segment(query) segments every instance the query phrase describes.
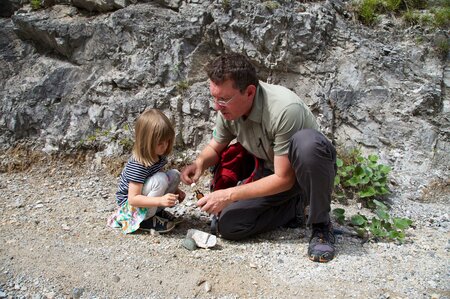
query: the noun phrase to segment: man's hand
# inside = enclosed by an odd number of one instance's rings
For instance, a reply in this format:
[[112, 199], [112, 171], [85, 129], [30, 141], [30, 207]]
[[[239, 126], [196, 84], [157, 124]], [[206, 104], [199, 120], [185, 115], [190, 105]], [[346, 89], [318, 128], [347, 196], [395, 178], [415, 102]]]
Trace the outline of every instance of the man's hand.
[[182, 182], [189, 185], [198, 181], [198, 180], [202, 174], [202, 168], [198, 166], [196, 162], [193, 163], [185, 167], [181, 172], [181, 178]]
[[218, 190], [205, 196], [199, 200], [198, 199], [197, 205], [203, 211], [209, 214], [217, 215], [226, 207], [232, 203], [230, 196], [230, 189], [226, 189]]

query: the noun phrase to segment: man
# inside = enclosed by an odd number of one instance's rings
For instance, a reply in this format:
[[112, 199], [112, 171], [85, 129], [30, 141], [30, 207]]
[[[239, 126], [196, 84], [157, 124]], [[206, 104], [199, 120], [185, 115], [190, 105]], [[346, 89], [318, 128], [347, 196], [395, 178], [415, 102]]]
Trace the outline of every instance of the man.
[[264, 162], [264, 177], [250, 183], [215, 191], [200, 199], [197, 204], [201, 210], [218, 217], [217, 230], [224, 239], [238, 240], [285, 225], [294, 220], [301, 211], [299, 198], [309, 203], [310, 210], [307, 224], [312, 226], [312, 235], [307, 253], [312, 261], [327, 262], [334, 258], [335, 252], [333, 235], [329, 216], [331, 197], [335, 173], [336, 152], [332, 144], [320, 133], [314, 116], [305, 104], [295, 93], [281, 86], [268, 84], [258, 80], [255, 68], [245, 56], [233, 53], [220, 56], [208, 65], [207, 72], [210, 82], [211, 101], [218, 112], [212, 139], [195, 160], [182, 171], [181, 178], [185, 184], [191, 184], [199, 179], [205, 170], [219, 162], [220, 154], [235, 138], [245, 149]]

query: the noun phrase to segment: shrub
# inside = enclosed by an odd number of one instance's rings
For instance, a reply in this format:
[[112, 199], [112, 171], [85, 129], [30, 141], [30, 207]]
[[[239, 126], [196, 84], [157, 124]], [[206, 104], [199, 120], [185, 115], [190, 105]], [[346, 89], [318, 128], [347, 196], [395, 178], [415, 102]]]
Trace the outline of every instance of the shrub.
[[36, 10], [40, 8], [41, 6], [41, 0], [30, 0], [30, 2], [32, 9]]
[[[376, 239], [398, 241], [403, 244], [406, 235], [405, 230], [412, 226], [412, 222], [409, 218], [392, 217], [389, 213], [389, 207], [379, 201], [374, 200], [375, 208], [375, 215], [370, 219], [363, 215], [359, 214], [351, 216], [350, 221], [351, 225], [353, 226], [360, 237], [370, 239]], [[339, 223], [344, 224], [345, 220], [345, 209], [338, 208], [333, 210], [333, 213]]]
[[338, 171], [334, 181], [335, 189], [335, 196], [339, 199], [354, 197], [359, 200], [362, 200], [365, 205], [370, 207], [372, 205], [371, 201], [376, 198], [379, 198], [389, 194], [387, 183], [388, 174], [392, 169], [388, 166], [378, 163], [378, 155], [370, 155], [367, 157], [363, 157], [359, 149], [353, 149], [347, 154], [345, 154], [343, 159], [337, 158]]

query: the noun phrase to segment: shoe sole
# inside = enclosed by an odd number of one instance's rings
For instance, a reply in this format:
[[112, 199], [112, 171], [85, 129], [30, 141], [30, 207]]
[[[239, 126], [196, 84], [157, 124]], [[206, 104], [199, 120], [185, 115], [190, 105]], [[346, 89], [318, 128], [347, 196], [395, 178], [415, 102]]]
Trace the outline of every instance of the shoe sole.
[[322, 256], [309, 256], [309, 259], [314, 262], [326, 263], [334, 259], [335, 255], [334, 255], [330, 258], [326, 258]]
[[173, 224], [173, 226], [165, 230], [158, 230], [151, 228], [139, 228], [140, 230], [150, 232], [152, 230], [153, 230], [159, 233], [166, 233], [174, 229], [175, 228], [175, 224]]

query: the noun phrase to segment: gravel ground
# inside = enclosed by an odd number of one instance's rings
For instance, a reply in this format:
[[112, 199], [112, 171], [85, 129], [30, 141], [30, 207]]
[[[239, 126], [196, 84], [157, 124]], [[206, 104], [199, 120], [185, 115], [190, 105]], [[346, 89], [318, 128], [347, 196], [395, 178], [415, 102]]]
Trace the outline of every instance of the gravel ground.
[[[104, 169], [93, 168], [94, 163], [73, 163], [67, 162], [39, 163], [24, 171], [0, 173], [0, 187], [3, 203], [0, 208], [0, 298], [241, 298], [450, 298], [450, 269], [449, 200], [418, 202], [399, 197], [393, 198], [395, 204], [392, 213], [410, 217], [416, 226], [408, 230], [406, 244], [366, 242], [362, 244], [361, 239], [339, 234], [337, 244], [338, 256], [328, 264], [312, 263], [306, 256], [309, 231], [304, 229], [280, 229], [242, 242], [231, 242], [219, 238], [216, 248], [190, 251], [181, 246], [188, 229], [193, 228], [208, 231], [208, 217], [195, 208], [192, 187], [182, 186], [188, 198], [173, 211], [183, 214], [185, 221], [170, 233], [161, 235], [146, 233], [123, 235], [105, 225], [107, 216], [113, 211], [117, 177]], [[356, 205], [343, 207], [351, 214]], [[205, 181], [199, 185], [205, 189]]]

